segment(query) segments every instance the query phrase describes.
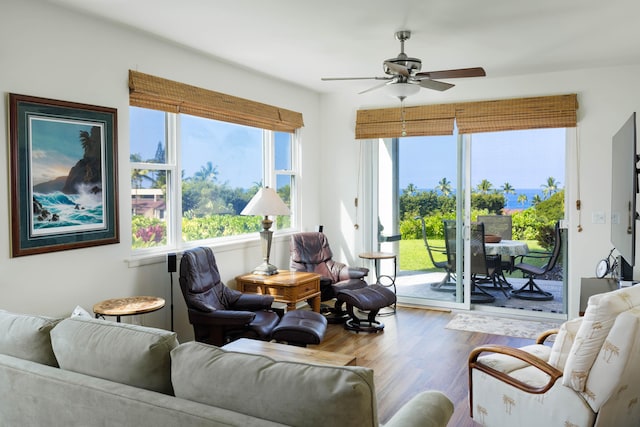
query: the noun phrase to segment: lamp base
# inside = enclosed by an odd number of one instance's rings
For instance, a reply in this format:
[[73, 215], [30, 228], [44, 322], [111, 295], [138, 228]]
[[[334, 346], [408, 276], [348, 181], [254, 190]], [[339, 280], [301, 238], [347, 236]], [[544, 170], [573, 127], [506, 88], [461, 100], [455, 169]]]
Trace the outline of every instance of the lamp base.
[[278, 268], [275, 266], [267, 262], [263, 262], [263, 263], [255, 268], [252, 273], [258, 275], [273, 275], [278, 273]]

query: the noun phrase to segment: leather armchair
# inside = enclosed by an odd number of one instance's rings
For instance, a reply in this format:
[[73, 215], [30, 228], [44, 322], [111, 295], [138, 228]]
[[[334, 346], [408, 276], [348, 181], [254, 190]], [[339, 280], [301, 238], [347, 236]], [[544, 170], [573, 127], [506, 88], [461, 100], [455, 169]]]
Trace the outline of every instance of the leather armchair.
[[274, 297], [268, 295], [246, 294], [229, 288], [222, 283], [213, 251], [209, 248], [199, 247], [184, 252], [180, 264], [180, 285], [188, 310], [189, 320], [193, 327], [196, 341], [218, 346], [223, 345], [229, 341], [241, 337], [247, 337], [265, 340], [270, 339], [272, 331], [279, 323], [279, 316], [270, 309]]
[[[313, 272], [321, 275], [321, 301], [328, 301], [334, 299], [339, 291], [345, 289], [358, 289], [368, 286], [364, 278], [369, 272], [369, 268], [352, 267], [344, 263], [333, 260], [333, 255], [327, 238], [323, 232], [303, 232], [291, 235], [290, 248], [290, 270], [294, 271]], [[334, 323], [345, 321], [348, 317], [348, 313], [342, 308], [343, 302], [336, 301], [334, 307], [329, 309], [325, 308], [323, 312], [328, 313], [327, 320]]]

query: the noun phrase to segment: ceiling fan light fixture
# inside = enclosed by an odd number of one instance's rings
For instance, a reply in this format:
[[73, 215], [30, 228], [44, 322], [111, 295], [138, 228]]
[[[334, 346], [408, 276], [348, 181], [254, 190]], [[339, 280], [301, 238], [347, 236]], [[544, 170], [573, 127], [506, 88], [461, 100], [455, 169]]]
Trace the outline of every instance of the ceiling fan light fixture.
[[408, 96], [416, 94], [420, 91], [420, 86], [415, 84], [409, 83], [394, 83], [387, 85], [387, 93], [391, 96], [398, 98], [402, 101]]

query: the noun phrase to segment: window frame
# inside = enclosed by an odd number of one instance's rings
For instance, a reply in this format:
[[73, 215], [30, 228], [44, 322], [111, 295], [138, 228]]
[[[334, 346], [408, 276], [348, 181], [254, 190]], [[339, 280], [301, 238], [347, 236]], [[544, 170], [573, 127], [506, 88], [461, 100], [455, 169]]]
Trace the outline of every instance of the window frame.
[[[165, 118], [165, 163], [130, 162], [130, 172], [136, 169], [142, 169], [160, 171], [165, 171], [167, 175], [165, 201], [166, 206], [165, 219], [167, 233], [166, 237], [167, 241], [165, 245], [137, 249], [130, 246], [132, 257], [136, 259], [156, 256], [174, 252], [179, 252], [194, 247], [204, 245], [212, 247], [218, 247], [255, 241], [259, 238], [259, 232], [229, 236], [217, 237], [193, 241], [182, 241], [182, 197], [181, 156], [180, 113], [164, 112]], [[261, 153], [263, 166], [262, 171], [262, 185], [276, 188], [277, 176], [289, 176], [291, 184], [290, 189], [290, 202], [291, 218], [289, 227], [280, 229], [274, 224], [274, 236], [289, 233], [296, 230], [298, 226], [299, 201], [297, 180], [300, 175], [300, 160], [299, 156], [300, 138], [299, 128], [291, 133], [284, 131], [278, 131], [262, 128], [256, 128], [262, 131]], [[275, 132], [290, 134], [290, 169], [275, 170], [276, 144]], [[129, 209], [130, 225], [133, 218], [133, 209]], [[131, 200], [132, 191], [131, 180], [129, 180], [130, 189], [128, 193]], [[130, 108], [153, 109], [131, 105]], [[135, 232], [131, 230], [130, 236]]]

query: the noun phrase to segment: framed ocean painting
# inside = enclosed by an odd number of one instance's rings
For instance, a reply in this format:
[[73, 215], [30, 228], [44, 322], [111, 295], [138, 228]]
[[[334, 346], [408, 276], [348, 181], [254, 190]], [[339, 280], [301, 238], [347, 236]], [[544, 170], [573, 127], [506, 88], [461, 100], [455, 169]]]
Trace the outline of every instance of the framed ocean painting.
[[9, 94], [10, 128], [11, 230], [11, 248], [13, 257], [115, 243], [119, 243], [117, 173], [117, 109], [109, 108], [15, 94]]

